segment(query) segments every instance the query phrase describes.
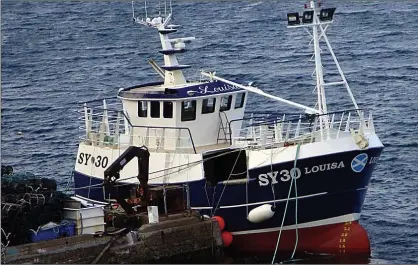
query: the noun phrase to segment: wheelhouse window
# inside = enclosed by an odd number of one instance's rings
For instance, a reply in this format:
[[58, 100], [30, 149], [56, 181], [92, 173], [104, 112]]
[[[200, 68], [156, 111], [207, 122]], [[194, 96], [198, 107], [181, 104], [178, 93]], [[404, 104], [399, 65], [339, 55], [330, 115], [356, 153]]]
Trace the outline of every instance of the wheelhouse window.
[[181, 117], [181, 121], [188, 121], [195, 120], [196, 118], [196, 100], [189, 100], [187, 101], [183, 101], [182, 104]]
[[245, 93], [241, 93], [237, 94], [237, 95], [234, 108], [236, 109], [241, 108], [243, 107], [245, 99]]
[[230, 96], [223, 96], [221, 99], [220, 111], [225, 111], [230, 110], [231, 106], [232, 99], [232, 95], [228, 95]]
[[164, 101], [163, 104], [163, 117], [166, 118], [172, 118], [173, 116], [173, 102], [168, 101]]
[[138, 101], [138, 117], [147, 117], [148, 101]]
[[207, 99], [203, 99], [202, 106], [202, 114], [213, 113], [215, 110], [216, 102], [216, 98], [205, 98]]
[[160, 116], [160, 102], [158, 101], [151, 101], [150, 104], [151, 105], [150, 108], [150, 116], [153, 118], [159, 118]]

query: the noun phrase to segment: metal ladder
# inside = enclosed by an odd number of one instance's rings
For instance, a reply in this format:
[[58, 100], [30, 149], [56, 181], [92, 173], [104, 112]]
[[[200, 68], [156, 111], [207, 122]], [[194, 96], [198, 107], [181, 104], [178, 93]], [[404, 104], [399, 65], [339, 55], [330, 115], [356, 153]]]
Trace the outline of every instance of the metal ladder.
[[[217, 140], [217, 144], [219, 144], [219, 141], [225, 141], [222, 143], [228, 143], [228, 142], [230, 139], [231, 132], [229, 127], [228, 125], [229, 123], [228, 118], [225, 112], [219, 112], [220, 124], [218, 132]], [[226, 124], [224, 124], [224, 121], [221, 115], [224, 115]], [[221, 130], [223, 133], [223, 137], [225, 138], [221, 138]]]

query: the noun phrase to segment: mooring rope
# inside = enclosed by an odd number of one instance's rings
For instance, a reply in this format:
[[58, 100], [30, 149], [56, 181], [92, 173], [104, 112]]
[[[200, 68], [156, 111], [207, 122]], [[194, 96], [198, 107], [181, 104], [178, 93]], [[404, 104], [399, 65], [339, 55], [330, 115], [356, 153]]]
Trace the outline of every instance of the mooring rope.
[[[276, 199], [275, 194], [273, 181], [272, 180], [270, 185], [272, 190], [273, 200], [274, 200], [273, 205], [274, 209], [276, 209]], [[271, 175], [273, 178], [273, 147], [271, 150], [270, 159], [270, 163]], [[247, 215], [248, 217], [248, 214]]]
[[0, 228], [2, 233], [2, 238], [5, 238], [6, 242], [7, 240], [6, 244], [3, 244], [3, 242], [1, 242], [1, 259], [4, 264], [5, 262], [6, 254], [6, 250], [10, 243], [9, 237], [11, 234], [12, 233], [8, 233], [6, 236], [6, 232], [2, 229], [4, 228]]
[[97, 264], [103, 256], [117, 239], [120, 237], [121, 237], [121, 233], [127, 230], [127, 228], [123, 228], [110, 234], [109, 232], [108, 235], [112, 235], [112, 236], [108, 241], [105, 246], [101, 251], [97, 257], [90, 263], [93, 264]]
[[[212, 217], [214, 215], [215, 215], [217, 209], [218, 209], [220, 202], [222, 198], [227, 185], [225, 184], [222, 191], [217, 204], [213, 211]], [[240, 150], [235, 161], [228, 178], [227, 180], [228, 182], [232, 175], [232, 171], [233, 172], [238, 161], [241, 153], [243, 149], [240, 149]]]
[[[299, 234], [298, 233], [298, 201], [297, 184], [297, 180], [295, 177], [295, 222], [296, 230], [295, 228], [296, 236], [296, 240], [293, 252], [291, 257], [290, 260], [293, 259], [294, 256], [298, 245]], [[294, 163], [294, 171], [295, 173], [296, 163], [298, 158], [300, 146], [302, 144], [298, 144], [296, 157]]]
[[[278, 238], [276, 245], [275, 251], [273, 257], [271, 264], [273, 264], [275, 260], [280, 240], [285, 218], [286, 216], [289, 201], [292, 187], [293, 185], [294, 180], [295, 182], [295, 192], [296, 190], [296, 179], [295, 177], [297, 158], [298, 160], [301, 143], [300, 142], [297, 146], [295, 160], [294, 159], [293, 175], [291, 171], [291, 175], [290, 173], [292, 179], [290, 185], [288, 195], [286, 202], [285, 208], [282, 220]], [[297, 247], [298, 241], [297, 219], [297, 191], [295, 195], [296, 205], [296, 211], [295, 209], [296, 215], [296, 221], [295, 219], [296, 225], [296, 238], [295, 247], [291, 258], [293, 258], [295, 252]]]

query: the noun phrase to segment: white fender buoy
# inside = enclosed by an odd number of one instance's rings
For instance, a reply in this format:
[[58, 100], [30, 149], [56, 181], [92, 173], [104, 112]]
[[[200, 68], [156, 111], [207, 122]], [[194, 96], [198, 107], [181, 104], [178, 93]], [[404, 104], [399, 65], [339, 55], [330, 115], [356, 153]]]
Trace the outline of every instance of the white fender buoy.
[[274, 216], [273, 206], [269, 204], [265, 204], [251, 210], [248, 215], [248, 220], [253, 223], [259, 223], [265, 221], [269, 219]]
[[228, 231], [222, 231], [221, 235], [224, 247], [228, 247], [232, 244], [233, 240], [233, 234]]

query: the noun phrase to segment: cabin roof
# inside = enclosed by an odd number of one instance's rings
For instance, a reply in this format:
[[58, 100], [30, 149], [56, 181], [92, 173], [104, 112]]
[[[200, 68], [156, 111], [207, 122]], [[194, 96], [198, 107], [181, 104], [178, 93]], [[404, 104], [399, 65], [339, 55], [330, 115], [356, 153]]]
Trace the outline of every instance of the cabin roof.
[[245, 91], [242, 89], [225, 83], [220, 81], [206, 82], [200, 82], [197, 81], [193, 82], [189, 82], [185, 84], [166, 87], [163, 82], [154, 82], [120, 89], [118, 95], [119, 98], [132, 99], [139, 99], [143, 98], [150, 99], [179, 99], [211, 96], [223, 94], [235, 93], [239, 91]]
[[189, 82], [185, 84], [177, 85], [172, 85], [168, 86], [163, 83], [159, 83], [157, 82], [155, 83], [147, 84], [136, 86], [131, 87], [126, 90], [132, 93], [134, 93], [140, 92], [141, 93], [148, 93], [159, 92], [157, 91], [163, 92], [167, 89], [172, 90], [193, 86], [201, 84], [203, 84], [206, 82]]

